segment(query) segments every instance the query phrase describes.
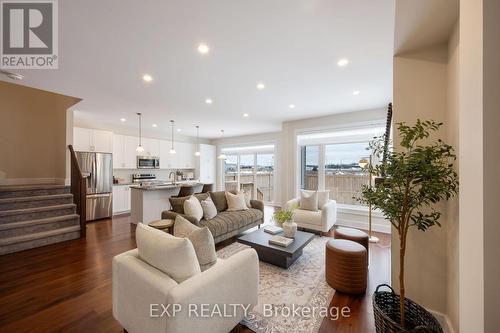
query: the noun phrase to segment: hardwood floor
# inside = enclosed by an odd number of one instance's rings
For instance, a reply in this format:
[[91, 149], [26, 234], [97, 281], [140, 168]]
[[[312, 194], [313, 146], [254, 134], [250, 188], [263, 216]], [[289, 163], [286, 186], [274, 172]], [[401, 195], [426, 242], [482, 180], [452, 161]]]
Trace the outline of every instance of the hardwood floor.
[[[135, 247], [134, 226], [130, 224], [128, 215], [88, 224], [86, 238], [7, 255], [0, 256], [0, 332], [121, 332], [122, 328], [112, 316], [111, 289], [112, 274], [111, 263], [114, 256]], [[368, 291], [366, 295], [355, 297], [336, 293], [330, 305], [340, 307], [347, 305], [351, 310], [351, 317], [334, 321], [327, 318], [323, 320], [320, 332], [374, 332], [371, 304], [371, 295], [377, 284], [390, 281], [390, 235], [377, 234], [381, 239], [380, 244], [370, 244], [370, 262]], [[238, 325], [232, 332], [252, 332], [245, 327]], [[266, 206], [266, 216], [270, 216], [272, 208]], [[227, 242], [217, 247], [223, 247]]]

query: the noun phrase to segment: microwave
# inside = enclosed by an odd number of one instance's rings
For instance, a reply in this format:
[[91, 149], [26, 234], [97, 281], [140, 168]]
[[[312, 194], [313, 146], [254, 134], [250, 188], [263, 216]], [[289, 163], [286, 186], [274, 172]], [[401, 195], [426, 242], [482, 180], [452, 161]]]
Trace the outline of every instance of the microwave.
[[159, 157], [145, 156], [137, 156], [137, 169], [159, 169], [160, 167], [160, 161]]

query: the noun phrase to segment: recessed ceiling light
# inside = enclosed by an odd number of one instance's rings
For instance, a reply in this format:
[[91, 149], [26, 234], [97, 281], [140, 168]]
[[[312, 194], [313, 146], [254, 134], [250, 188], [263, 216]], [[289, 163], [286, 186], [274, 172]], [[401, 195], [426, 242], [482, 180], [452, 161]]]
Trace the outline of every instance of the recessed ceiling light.
[[181, 132], [182, 130], [183, 129], [179, 128], [178, 127], [177, 132]]
[[197, 49], [199, 53], [203, 54], [207, 54], [210, 50], [210, 49], [207, 44], [202, 43], [198, 45]]
[[258, 88], [256, 89], [263, 90], [265, 88], [265, 84], [261, 82], [259, 82], [260, 83], [257, 83], [256, 87]]
[[158, 125], [156, 124], [152, 124], [152, 127], [156, 128]]
[[128, 120], [125, 118], [120, 118], [121, 123], [122, 122], [126, 122]]
[[337, 63], [337, 65], [341, 67], [346, 66], [349, 62], [349, 60], [345, 58], [341, 58], [343, 59], [339, 59]]
[[289, 107], [290, 109], [294, 109], [295, 107], [295, 105], [294, 104], [290, 104]]
[[212, 104], [213, 102], [213, 100], [209, 98], [208, 97], [205, 101], [206, 104]]
[[352, 92], [352, 95], [359, 95], [360, 93], [360, 91], [358, 90], [356, 90]]
[[249, 117], [249, 114], [248, 113], [244, 113], [243, 116], [244, 117]]
[[147, 74], [143, 75], [143, 80], [146, 82], [151, 82], [153, 79], [151, 75]]

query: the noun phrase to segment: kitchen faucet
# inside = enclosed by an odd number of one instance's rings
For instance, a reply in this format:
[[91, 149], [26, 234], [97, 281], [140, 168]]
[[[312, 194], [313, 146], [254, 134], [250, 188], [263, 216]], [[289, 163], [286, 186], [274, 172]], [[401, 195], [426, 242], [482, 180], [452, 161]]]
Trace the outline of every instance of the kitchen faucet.
[[[172, 181], [172, 182], [175, 186], [176, 182], [176, 171], [171, 171], [169, 174], [168, 178], [173, 180]], [[171, 177], [172, 175], [173, 173], [173, 178]]]

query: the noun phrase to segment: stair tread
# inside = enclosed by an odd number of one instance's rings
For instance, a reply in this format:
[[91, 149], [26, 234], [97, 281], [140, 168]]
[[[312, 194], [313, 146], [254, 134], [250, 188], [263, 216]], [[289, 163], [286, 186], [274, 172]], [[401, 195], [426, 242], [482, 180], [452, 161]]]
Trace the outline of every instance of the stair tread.
[[0, 224], [0, 231], [4, 230], [8, 230], [17, 228], [21, 228], [26, 226], [37, 225], [48, 223], [64, 221], [72, 219], [79, 219], [79, 215], [77, 214], [67, 214], [69, 215], [65, 215], [45, 218], [40, 219], [36, 219], [24, 221], [6, 223], [4, 224]]
[[65, 188], [70, 186], [65, 185], [51, 184], [40, 184], [38, 185], [6, 185], [0, 186], [0, 192], [9, 191], [18, 191], [33, 190], [54, 189]]
[[73, 226], [52, 230], [37, 233], [11, 237], [3, 239], [0, 239], [0, 246], [4, 246], [19, 243], [26, 242], [35, 240], [54, 236], [71, 232], [78, 231], [80, 230], [80, 225], [76, 225], [78, 226]]
[[70, 208], [76, 207], [77, 206], [73, 203], [69, 203], [71, 204], [52, 205], [50, 206], [36, 207], [19, 209], [11, 210], [0, 211], [0, 217], [3, 216], [7, 216], [20, 214], [24, 214], [36, 212], [40, 212], [54, 210]]
[[73, 196], [71, 193], [64, 193], [62, 194], [55, 194], [47, 195], [33, 196], [19, 197], [15, 197], [0, 199], [0, 204], [5, 203], [13, 203], [30, 201], [45, 200], [56, 199], [65, 198], [69, 198]]

